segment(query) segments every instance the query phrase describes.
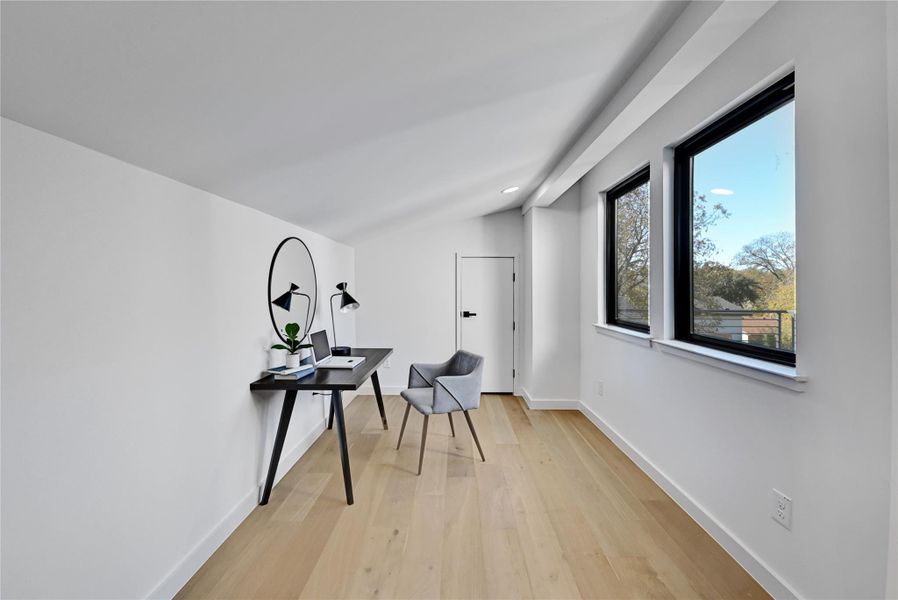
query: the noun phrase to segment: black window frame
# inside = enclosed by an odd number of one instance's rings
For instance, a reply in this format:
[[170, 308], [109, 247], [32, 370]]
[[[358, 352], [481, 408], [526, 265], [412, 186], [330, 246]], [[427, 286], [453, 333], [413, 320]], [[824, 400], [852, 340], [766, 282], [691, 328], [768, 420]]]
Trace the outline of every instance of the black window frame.
[[617, 199], [644, 184], [650, 184], [650, 165], [646, 165], [607, 191], [605, 195], [605, 292], [606, 324], [645, 333], [650, 333], [650, 325], [617, 319], [617, 290], [616, 203]]
[[686, 342], [751, 358], [759, 359], [783, 365], [796, 366], [796, 352], [710, 337], [693, 332], [694, 310], [692, 293], [693, 287], [692, 193], [692, 169], [694, 156], [763, 118], [778, 109], [795, 100], [794, 72], [779, 80], [699, 131], [674, 148], [674, 287], [674, 334], [676, 339]]

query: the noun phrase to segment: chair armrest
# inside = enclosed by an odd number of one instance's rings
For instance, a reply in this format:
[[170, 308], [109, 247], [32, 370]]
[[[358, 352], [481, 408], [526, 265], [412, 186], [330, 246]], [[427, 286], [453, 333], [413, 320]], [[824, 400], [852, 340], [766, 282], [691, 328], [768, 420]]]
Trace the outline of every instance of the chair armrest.
[[444, 413], [462, 410], [470, 410], [479, 408], [481, 388], [481, 374], [478, 370], [467, 375], [440, 376], [435, 379], [434, 388], [434, 398], [433, 413]]
[[415, 363], [411, 364], [409, 372], [409, 381], [408, 388], [433, 387], [436, 378], [448, 372], [451, 360], [443, 363], [432, 364], [424, 363]]

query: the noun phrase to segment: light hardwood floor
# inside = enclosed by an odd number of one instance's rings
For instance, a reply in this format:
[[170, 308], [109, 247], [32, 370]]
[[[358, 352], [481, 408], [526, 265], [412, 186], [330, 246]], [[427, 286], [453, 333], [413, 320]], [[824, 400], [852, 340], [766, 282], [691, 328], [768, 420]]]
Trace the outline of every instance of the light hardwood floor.
[[335, 432], [326, 432], [273, 490], [269, 505], [257, 508], [176, 596], [183, 598], [769, 598], [765, 591], [659, 488], [578, 411], [530, 411], [519, 397], [488, 395], [472, 414], [488, 462], [481, 464], [463, 419], [456, 419], [456, 437], [452, 439], [446, 416], [431, 417], [423, 474], [416, 476], [422, 417], [412, 410], [401, 449], [395, 449], [404, 404], [399, 397], [386, 397], [390, 431], [383, 431], [373, 397], [359, 397], [347, 408], [347, 425], [356, 503], [345, 505]]

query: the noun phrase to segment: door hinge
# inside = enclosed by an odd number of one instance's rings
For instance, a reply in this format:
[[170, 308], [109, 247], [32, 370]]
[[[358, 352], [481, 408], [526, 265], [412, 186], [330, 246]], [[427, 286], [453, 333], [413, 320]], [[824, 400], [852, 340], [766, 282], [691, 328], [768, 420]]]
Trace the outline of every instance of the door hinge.
[[513, 321], [513, 331], [517, 330], [516, 329], [516, 323], [517, 322]]
[[513, 369], [513, 379], [515, 376], [515, 369]]
[[513, 272], [513, 282], [516, 281], [516, 273]]

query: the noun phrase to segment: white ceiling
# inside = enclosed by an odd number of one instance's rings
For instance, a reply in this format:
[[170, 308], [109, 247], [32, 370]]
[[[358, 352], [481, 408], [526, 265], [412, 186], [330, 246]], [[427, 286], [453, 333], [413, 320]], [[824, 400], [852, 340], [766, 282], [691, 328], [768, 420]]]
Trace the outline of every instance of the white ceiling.
[[[2, 2], [2, 115], [276, 216], [342, 241], [434, 220], [470, 217], [519, 206], [683, 10], [683, 2], [475, 3], [59, 2]], [[500, 189], [520, 184], [517, 194], [501, 195]]]

